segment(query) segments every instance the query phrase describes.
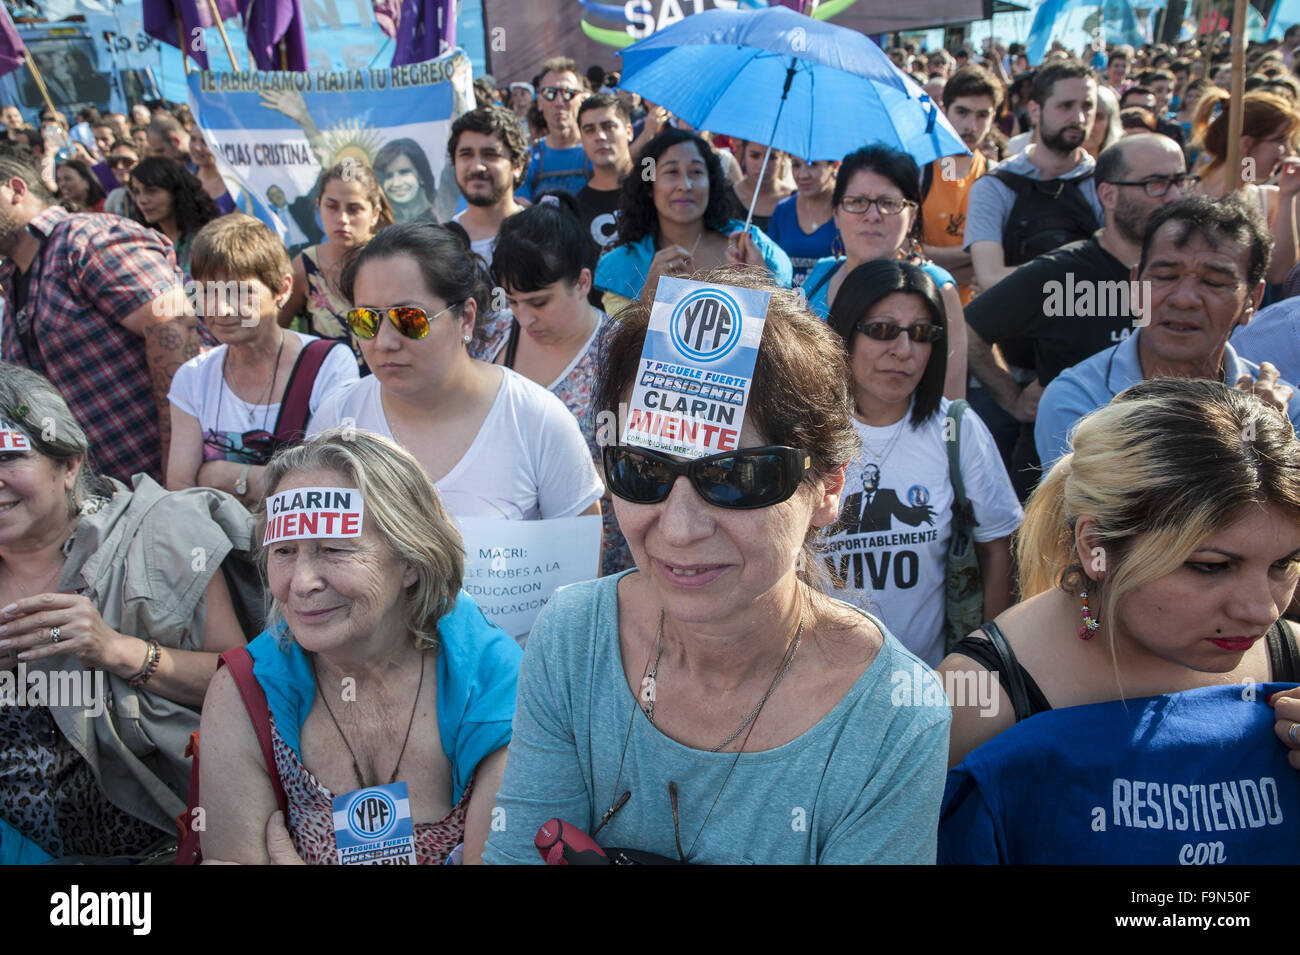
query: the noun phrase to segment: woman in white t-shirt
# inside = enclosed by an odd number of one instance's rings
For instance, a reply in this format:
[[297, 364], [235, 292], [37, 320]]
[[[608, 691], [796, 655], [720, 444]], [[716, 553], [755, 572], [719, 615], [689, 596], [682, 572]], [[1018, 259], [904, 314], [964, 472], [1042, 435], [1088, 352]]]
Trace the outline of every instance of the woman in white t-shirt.
[[172, 490], [204, 485], [233, 493], [251, 507], [264, 497], [263, 473], [275, 447], [301, 439], [310, 416], [330, 393], [358, 378], [357, 364], [348, 347], [332, 347], [313, 336], [282, 329], [275, 318], [291, 292], [293, 277], [287, 252], [277, 236], [256, 218], [233, 213], [215, 220], [198, 233], [191, 248], [191, 270], [203, 288], [202, 301], [195, 303], [221, 345], [184, 363], [174, 376], [170, 388], [172, 435], [166, 471], [166, 486]]
[[[839, 521], [825, 540], [825, 555], [840, 596], [880, 616], [906, 647], [934, 667], [943, 657], [946, 558], [951, 535], [953, 495], [944, 430], [950, 402], [942, 397], [946, 368], [946, 315], [937, 285], [920, 267], [892, 260], [878, 260], [858, 266], [843, 280], [827, 322], [845, 340], [852, 372], [855, 403], [854, 422], [864, 447], [848, 468]], [[959, 447], [961, 474], [978, 523], [973, 532], [983, 585], [983, 619], [991, 619], [1011, 604], [1011, 564], [1009, 538], [1024, 516], [988, 429], [972, 411], [962, 415]]]
[[355, 305], [347, 319], [373, 374], [328, 398], [312, 419], [311, 434], [336, 426], [353, 427], [385, 435], [410, 451], [423, 466], [452, 516], [532, 520], [598, 514], [603, 487], [577, 422], [558, 397], [514, 371], [473, 359], [468, 352], [479, 317], [485, 313], [488, 290], [481, 270], [464, 243], [445, 227], [417, 221], [393, 226], [379, 232], [342, 273], [341, 290]]

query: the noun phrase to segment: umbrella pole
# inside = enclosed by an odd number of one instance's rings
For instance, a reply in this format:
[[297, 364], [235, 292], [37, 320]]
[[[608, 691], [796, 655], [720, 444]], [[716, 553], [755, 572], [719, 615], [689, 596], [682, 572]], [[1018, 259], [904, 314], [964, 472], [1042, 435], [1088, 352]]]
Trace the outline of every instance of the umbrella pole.
[[781, 116], [796, 70], [796, 60], [792, 58], [787, 74], [778, 111], [774, 120], [773, 128], [760, 169], [760, 174], [752, 196], [744, 226], [744, 232], [749, 233], [759, 193], [772, 150], [772, 142], [775, 138]]

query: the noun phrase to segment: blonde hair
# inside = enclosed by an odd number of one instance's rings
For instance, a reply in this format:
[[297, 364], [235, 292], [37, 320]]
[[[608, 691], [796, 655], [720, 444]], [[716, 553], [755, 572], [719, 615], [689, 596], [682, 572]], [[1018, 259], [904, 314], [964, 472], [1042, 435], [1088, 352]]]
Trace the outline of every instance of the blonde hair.
[[[464, 572], [464, 545], [460, 533], [444, 509], [422, 466], [409, 452], [380, 435], [352, 428], [334, 428], [277, 453], [267, 466], [268, 499], [290, 473], [320, 469], [337, 473], [357, 487], [365, 504], [366, 517], [397, 558], [417, 570], [417, 580], [406, 591], [405, 620], [418, 649], [428, 649], [437, 645], [437, 623], [452, 607], [461, 588]], [[262, 538], [267, 518], [265, 499], [256, 512], [257, 540]], [[278, 601], [272, 600], [267, 627], [276, 627], [284, 617]], [[265, 580], [267, 556], [265, 547], [257, 556]]]
[[[1088, 571], [1105, 573], [1100, 602], [1091, 604], [1105, 634], [1125, 593], [1174, 572], [1204, 539], [1237, 521], [1244, 507], [1270, 505], [1281, 509], [1300, 526], [1300, 447], [1289, 419], [1254, 396], [1208, 379], [1155, 378], [1124, 390], [1108, 405], [1082, 418], [1071, 438], [1072, 450], [1056, 462], [1030, 498], [1016, 542], [1020, 593], [1023, 600], [1057, 587], [1075, 597], [1083, 589], [1098, 588]], [[1085, 515], [1094, 517], [1099, 545], [1087, 569], [1078, 560], [1075, 536], [1076, 520]]]

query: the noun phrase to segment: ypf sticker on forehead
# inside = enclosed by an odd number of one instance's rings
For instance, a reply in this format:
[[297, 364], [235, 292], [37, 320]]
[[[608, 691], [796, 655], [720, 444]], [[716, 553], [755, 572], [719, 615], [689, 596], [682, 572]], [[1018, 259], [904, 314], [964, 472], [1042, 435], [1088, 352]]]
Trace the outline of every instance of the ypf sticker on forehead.
[[700, 457], [736, 449], [748, 401], [758, 348], [764, 330], [770, 292], [663, 277], [658, 284], [622, 439], [626, 443], [681, 456]]
[[0, 418], [0, 452], [7, 451], [24, 451], [31, 450], [30, 442], [26, 433], [7, 420]]
[[348, 488], [309, 487], [283, 491], [267, 498], [267, 520], [263, 546], [292, 539], [331, 538], [339, 539], [360, 537], [362, 531], [364, 516], [364, 502], [358, 489]]

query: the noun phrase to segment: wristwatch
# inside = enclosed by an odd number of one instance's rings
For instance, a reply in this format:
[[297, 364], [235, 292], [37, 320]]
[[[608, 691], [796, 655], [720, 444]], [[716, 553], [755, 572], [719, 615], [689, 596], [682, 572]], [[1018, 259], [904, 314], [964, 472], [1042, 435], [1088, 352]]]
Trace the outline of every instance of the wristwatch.
[[245, 464], [235, 482], [234, 487], [236, 494], [242, 497], [248, 494], [248, 486], [247, 479], [251, 469], [251, 464]]

